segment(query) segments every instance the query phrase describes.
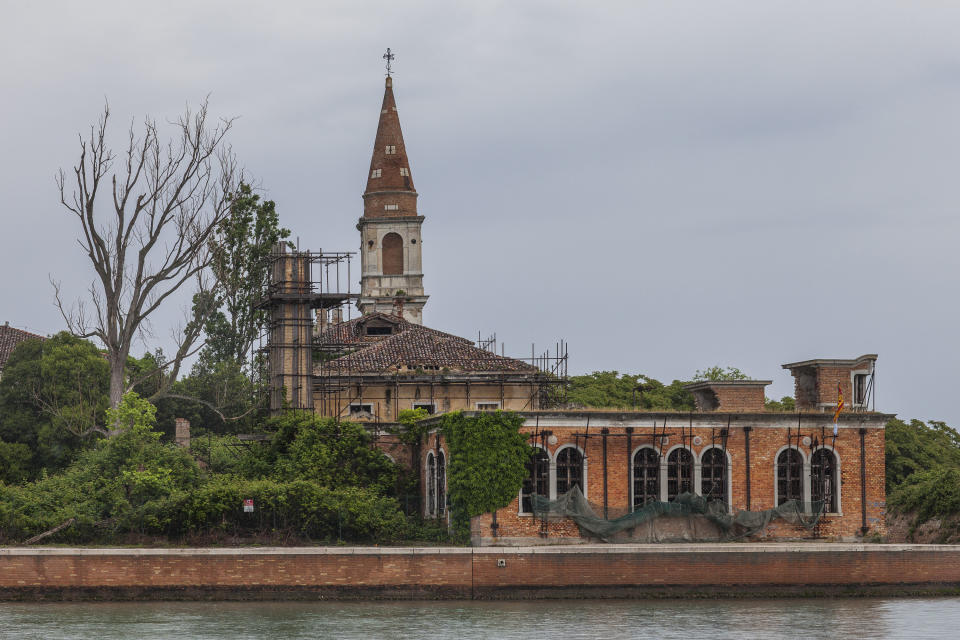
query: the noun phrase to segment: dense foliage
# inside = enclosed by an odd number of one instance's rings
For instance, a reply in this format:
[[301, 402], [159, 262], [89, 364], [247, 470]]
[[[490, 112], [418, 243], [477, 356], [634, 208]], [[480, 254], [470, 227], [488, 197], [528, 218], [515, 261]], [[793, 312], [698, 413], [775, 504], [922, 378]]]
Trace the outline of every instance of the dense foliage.
[[622, 409], [637, 408], [651, 410], [686, 411], [694, 410], [693, 396], [683, 388], [683, 382], [675, 379], [670, 385], [665, 385], [658, 380], [637, 374], [621, 374], [616, 371], [598, 371], [590, 374], [571, 377], [568, 392], [568, 402], [575, 405], [598, 408], [615, 408]]
[[[161, 433], [154, 429], [156, 408], [131, 392], [116, 410], [108, 410], [107, 419], [123, 427], [123, 432], [84, 451], [61, 474], [44, 474], [34, 482], [0, 485], [0, 542], [18, 542], [71, 520], [72, 524], [51, 537], [50, 541], [81, 543], [123, 542], [133, 536], [151, 536], [174, 540], [186, 537], [216, 539], [218, 535], [295, 539], [389, 542], [421, 534], [425, 528], [404, 516], [396, 496], [397, 470], [392, 462], [371, 444], [371, 436], [362, 426], [320, 419], [310, 414], [289, 414], [263, 425], [274, 434], [268, 444], [239, 452], [235, 436], [197, 438], [194, 444], [201, 461], [205, 453], [211, 464], [203, 470], [189, 451], [161, 441]], [[255, 513], [243, 513], [242, 500], [254, 499]]]
[[[0, 459], [7, 462], [0, 470], [0, 479], [14, 481], [23, 476], [36, 477], [42, 469], [55, 470], [65, 467], [86, 443], [81, 437], [92, 425], [104, 423], [105, 410], [108, 406], [109, 370], [107, 362], [91, 343], [61, 332], [45, 340], [28, 340], [17, 345], [8, 359], [0, 385], [0, 443]], [[9, 446], [15, 444], [25, 445], [26, 449]]]
[[498, 411], [467, 417], [459, 412], [444, 414], [439, 426], [445, 438], [449, 452], [447, 479], [451, 504], [451, 513], [456, 527], [462, 531], [471, 517], [496, 510], [507, 505], [516, 497], [527, 474], [526, 464], [530, 459], [532, 449], [525, 434], [519, 433], [524, 419], [515, 413]]
[[960, 534], [960, 433], [942, 422], [913, 420], [908, 423], [895, 419], [886, 425], [886, 484], [888, 503], [893, 511], [912, 516], [912, 529], [930, 519], [941, 519], [940, 540], [947, 540]]

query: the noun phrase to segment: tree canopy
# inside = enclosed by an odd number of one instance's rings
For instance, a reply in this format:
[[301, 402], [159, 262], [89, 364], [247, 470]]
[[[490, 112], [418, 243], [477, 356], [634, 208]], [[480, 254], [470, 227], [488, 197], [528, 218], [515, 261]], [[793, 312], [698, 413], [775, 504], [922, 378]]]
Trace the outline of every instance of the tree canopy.
[[693, 396], [683, 388], [683, 382], [675, 380], [667, 386], [655, 379], [639, 374], [621, 374], [616, 371], [598, 371], [590, 374], [571, 377], [567, 396], [568, 402], [589, 407], [626, 409], [635, 407], [640, 409], [655, 410], [685, 411], [694, 410]]

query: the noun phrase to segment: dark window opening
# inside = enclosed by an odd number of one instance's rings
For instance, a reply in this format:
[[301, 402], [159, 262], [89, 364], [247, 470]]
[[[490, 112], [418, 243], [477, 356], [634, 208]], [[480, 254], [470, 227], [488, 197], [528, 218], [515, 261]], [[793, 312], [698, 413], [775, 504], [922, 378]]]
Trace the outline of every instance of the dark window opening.
[[579, 487], [581, 492], [583, 492], [583, 458], [581, 453], [576, 449], [572, 447], [568, 447], [561, 450], [557, 457], [557, 491], [558, 495], [563, 494], [570, 490], [575, 486]]
[[866, 399], [868, 382], [868, 374], [854, 374], [854, 395], [853, 404], [862, 405], [866, 403]]
[[392, 335], [392, 327], [388, 326], [367, 326], [366, 329], [366, 334], [370, 336], [377, 336]]
[[667, 471], [668, 481], [668, 501], [673, 501], [676, 497], [682, 493], [693, 493], [693, 455], [687, 448], [675, 449], [675, 450], [669, 454], [668, 459]]
[[837, 513], [837, 470], [836, 459], [832, 451], [828, 449], [818, 449], [811, 458], [811, 499], [815, 502], [823, 501], [824, 505], [823, 511], [827, 513]]
[[426, 473], [427, 484], [426, 507], [426, 516], [434, 516], [436, 512], [436, 462], [433, 453], [429, 452], [427, 456]]
[[783, 451], [777, 458], [777, 507], [790, 500], [802, 501], [802, 470], [803, 466], [801, 454], [795, 449], [791, 448]]
[[637, 509], [650, 502], [656, 502], [660, 500], [660, 456], [654, 449], [644, 448], [637, 451], [633, 460], [633, 508]]
[[445, 516], [446, 496], [445, 487], [446, 483], [445, 472], [445, 456], [442, 450], [438, 452], [437, 461], [437, 476], [436, 480], [437, 486], [437, 514], [439, 518]]
[[351, 404], [349, 408], [349, 412], [351, 415], [364, 414], [362, 413], [372, 414], [372, 404]]
[[701, 466], [701, 494], [705, 499], [720, 501], [726, 505], [728, 501], [727, 490], [726, 460], [722, 449], [710, 448], [703, 454]]
[[521, 503], [521, 513], [533, 513], [531, 495], [537, 495], [549, 499], [549, 455], [542, 449], [536, 449], [527, 463], [528, 476], [525, 480], [523, 485]]
[[429, 415], [433, 415], [435, 412], [435, 405], [432, 403], [414, 403], [412, 406], [413, 409], [422, 409], [428, 413]]

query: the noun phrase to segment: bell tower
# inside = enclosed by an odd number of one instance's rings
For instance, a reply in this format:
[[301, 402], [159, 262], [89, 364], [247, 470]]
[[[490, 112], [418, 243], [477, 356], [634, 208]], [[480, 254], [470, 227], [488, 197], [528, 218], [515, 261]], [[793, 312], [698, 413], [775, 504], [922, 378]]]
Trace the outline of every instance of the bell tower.
[[388, 60], [388, 74], [385, 81], [385, 90], [366, 187], [363, 197], [364, 211], [358, 225], [361, 237], [361, 291], [357, 306], [362, 315], [379, 312], [400, 315], [409, 322], [422, 325], [422, 310], [429, 296], [424, 294], [421, 255], [421, 228], [424, 218], [417, 213], [417, 196], [398, 116], [389, 64], [393, 57], [389, 49], [384, 57]]

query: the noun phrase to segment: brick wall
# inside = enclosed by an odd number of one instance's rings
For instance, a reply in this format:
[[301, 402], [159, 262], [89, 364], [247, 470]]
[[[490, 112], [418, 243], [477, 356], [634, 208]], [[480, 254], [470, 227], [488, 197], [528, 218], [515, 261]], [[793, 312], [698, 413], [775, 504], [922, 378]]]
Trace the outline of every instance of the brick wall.
[[861, 588], [884, 586], [914, 592], [921, 586], [960, 588], [960, 547], [932, 545], [850, 545], [846, 544], [720, 545], [613, 545], [547, 549], [513, 548], [464, 549], [460, 548], [132, 549], [0, 549], [0, 599], [43, 598], [121, 598], [286, 597], [284, 593], [319, 594], [323, 597], [426, 597], [483, 598], [535, 596], [658, 595], [715, 590], [726, 595], [746, 594], [813, 593], [832, 587]]
[[[625, 427], [608, 427], [605, 471], [601, 429], [592, 429], [590, 438], [583, 438], [584, 428], [578, 426], [558, 427], [542, 418], [538, 428], [551, 430], [551, 438], [546, 444], [547, 451], [554, 461], [559, 450], [567, 446], [578, 446], [586, 456], [586, 497], [594, 506], [598, 515], [603, 515], [605, 474], [607, 516], [613, 518], [629, 512], [632, 506], [632, 470], [631, 457], [638, 447], [652, 444], [652, 427], [637, 427], [628, 441]], [[806, 496], [810, 495], [810, 458], [814, 449], [814, 437], [832, 446], [839, 460], [839, 511], [824, 516], [814, 531], [780, 522], [772, 523], [757, 539], [790, 539], [818, 537], [829, 539], [852, 539], [862, 534], [860, 446], [859, 424], [851, 416], [844, 416], [838, 439], [833, 440], [831, 429], [808, 425], [801, 428], [800, 452], [805, 461], [803, 481], [807, 487]], [[729, 504], [733, 513], [741, 510], [762, 511], [776, 506], [776, 458], [787, 445], [788, 435], [796, 446], [796, 416], [784, 416], [780, 427], [767, 424], [760, 426], [730, 426], [726, 445], [729, 467], [728, 480]], [[520, 512], [519, 495], [511, 504], [497, 512], [497, 536], [518, 543], [564, 542], [563, 538], [579, 538], [579, 530], [571, 520], [548, 521], [545, 537], [541, 521]], [[870, 533], [885, 535], [884, 430], [875, 426], [864, 430], [867, 526]], [[722, 445], [720, 431], [726, 425], [690, 426], [667, 427], [667, 442], [657, 446], [662, 456], [661, 467], [666, 466], [669, 453], [679, 446], [686, 446], [694, 455], [697, 468], [705, 449]], [[473, 524], [475, 536], [485, 544], [496, 543], [491, 516], [478, 517]], [[746, 437], [750, 433], [749, 498], [748, 503]], [[810, 437], [810, 444], [803, 444], [803, 436]], [[694, 490], [699, 493], [702, 487], [695, 485]], [[665, 476], [661, 471], [661, 487]]]

